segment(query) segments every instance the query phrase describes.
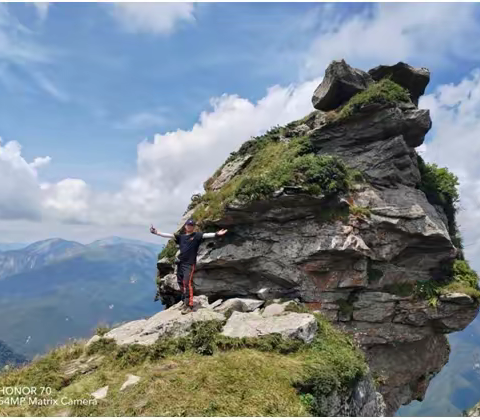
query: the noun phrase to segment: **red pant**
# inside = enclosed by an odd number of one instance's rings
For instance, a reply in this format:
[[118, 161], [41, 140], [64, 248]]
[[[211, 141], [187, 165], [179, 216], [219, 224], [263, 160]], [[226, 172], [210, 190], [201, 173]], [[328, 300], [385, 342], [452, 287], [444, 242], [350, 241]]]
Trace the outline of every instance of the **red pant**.
[[193, 307], [193, 276], [195, 269], [195, 264], [191, 264], [180, 262], [177, 268], [177, 281], [179, 285], [180, 289], [182, 293], [182, 299], [187, 306]]

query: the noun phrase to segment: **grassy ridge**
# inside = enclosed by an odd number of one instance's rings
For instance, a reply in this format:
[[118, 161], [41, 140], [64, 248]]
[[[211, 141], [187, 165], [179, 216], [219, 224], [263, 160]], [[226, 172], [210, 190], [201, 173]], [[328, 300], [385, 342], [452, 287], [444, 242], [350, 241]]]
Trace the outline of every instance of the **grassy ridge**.
[[[324, 415], [328, 409], [326, 397], [334, 390], [342, 391], [349, 390], [353, 383], [365, 373], [367, 368], [362, 354], [345, 335], [332, 327], [323, 317], [316, 315], [319, 328], [317, 336], [311, 344], [290, 340], [283, 340], [274, 335], [258, 339], [231, 339], [219, 335], [221, 324], [214, 322], [196, 324], [187, 338], [163, 338], [150, 348], [136, 345], [118, 347], [111, 341], [103, 339], [85, 351], [83, 342], [57, 349], [26, 367], [0, 375], [1, 386], [25, 384], [32, 386], [49, 386], [53, 388], [52, 398], [89, 399], [90, 393], [109, 384], [109, 395], [97, 405], [60, 407], [43, 406], [0, 406], [0, 416], [33, 416], [54, 415], [67, 407], [71, 416], [297, 416]], [[64, 374], [65, 366], [82, 355], [86, 358], [104, 356], [101, 365], [92, 373], [66, 379]], [[120, 393], [119, 389], [128, 374], [134, 374], [143, 378], [138, 384]]]

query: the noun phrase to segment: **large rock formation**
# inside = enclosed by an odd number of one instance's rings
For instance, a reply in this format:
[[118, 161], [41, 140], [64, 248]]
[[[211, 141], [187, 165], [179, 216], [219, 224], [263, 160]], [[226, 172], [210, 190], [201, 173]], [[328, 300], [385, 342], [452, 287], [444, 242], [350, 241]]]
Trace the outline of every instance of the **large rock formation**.
[[[308, 193], [302, 185], [286, 185], [266, 199], [246, 202], [236, 199], [227, 204], [221, 217], [214, 220], [204, 220], [204, 228], [229, 228], [229, 234], [225, 238], [206, 241], [200, 249], [194, 282], [197, 294], [206, 294], [211, 302], [220, 298], [242, 297], [252, 299], [297, 298], [311, 307], [319, 310], [340, 327], [351, 333], [364, 349], [375, 374], [382, 377], [381, 391], [385, 397], [388, 414], [393, 414], [401, 405], [423, 397], [429, 380], [448, 360], [448, 345], [442, 334], [464, 329], [478, 313], [478, 302], [463, 294], [444, 296], [433, 305], [412, 292], [417, 282], [440, 278], [442, 264], [455, 259], [458, 253], [449, 234], [448, 218], [442, 208], [431, 203], [418, 187], [421, 177], [415, 148], [422, 144], [431, 124], [428, 110], [420, 110], [415, 105], [426, 86], [428, 72], [400, 64], [392, 67], [381, 66], [370, 71], [372, 78], [390, 77], [408, 90], [413, 101], [399, 102], [367, 103], [345, 118], [333, 118], [327, 113], [316, 111], [300, 122], [287, 125], [278, 141], [287, 142], [298, 136], [307, 136], [312, 151], [319, 156], [327, 154], [340, 157], [350, 169], [361, 172], [364, 178], [354, 183], [347, 194], [330, 197]], [[313, 99], [316, 108], [326, 110], [345, 105], [345, 101], [374, 82], [367, 73], [351, 68], [344, 62], [333, 62]], [[241, 175], [252, 159], [250, 152], [229, 160], [208, 183], [217, 189]], [[175, 302], [179, 292], [171, 264], [164, 260], [159, 263], [163, 301], [168, 304]], [[325, 212], [333, 212], [344, 216], [326, 217]], [[189, 214], [195, 214], [195, 205], [191, 205]]]

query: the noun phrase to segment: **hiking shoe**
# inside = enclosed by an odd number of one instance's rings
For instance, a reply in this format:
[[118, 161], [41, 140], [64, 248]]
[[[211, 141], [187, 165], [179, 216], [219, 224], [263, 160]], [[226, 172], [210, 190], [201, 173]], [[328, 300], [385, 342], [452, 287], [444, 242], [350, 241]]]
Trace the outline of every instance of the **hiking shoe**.
[[193, 312], [193, 308], [189, 306], [185, 307], [181, 312], [181, 314], [185, 315], [186, 314]]

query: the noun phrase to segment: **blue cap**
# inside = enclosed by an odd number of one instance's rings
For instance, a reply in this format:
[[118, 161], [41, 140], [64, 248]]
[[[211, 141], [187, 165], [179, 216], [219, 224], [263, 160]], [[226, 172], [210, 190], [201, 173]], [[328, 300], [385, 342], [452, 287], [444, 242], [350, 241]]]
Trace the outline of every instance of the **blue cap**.
[[188, 219], [185, 223], [185, 225], [195, 225], [195, 221], [194, 220], [190, 218], [191, 219]]

